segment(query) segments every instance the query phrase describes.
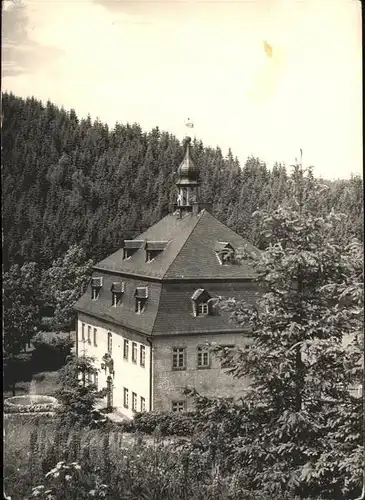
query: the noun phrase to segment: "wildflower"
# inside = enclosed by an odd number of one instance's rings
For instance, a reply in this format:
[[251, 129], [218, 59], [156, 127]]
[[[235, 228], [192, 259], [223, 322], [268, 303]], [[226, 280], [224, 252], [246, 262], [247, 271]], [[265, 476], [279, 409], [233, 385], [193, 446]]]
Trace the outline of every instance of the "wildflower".
[[72, 479], [72, 476], [67, 474], [66, 476], [65, 474], [65, 480], [68, 481]]
[[46, 474], [45, 476], [46, 478], [53, 474], [56, 474], [54, 473], [58, 470], [55, 468], [54, 468], [47, 473]]
[[96, 492], [94, 489], [92, 490], [90, 490], [89, 493], [90, 496], [95, 496]]

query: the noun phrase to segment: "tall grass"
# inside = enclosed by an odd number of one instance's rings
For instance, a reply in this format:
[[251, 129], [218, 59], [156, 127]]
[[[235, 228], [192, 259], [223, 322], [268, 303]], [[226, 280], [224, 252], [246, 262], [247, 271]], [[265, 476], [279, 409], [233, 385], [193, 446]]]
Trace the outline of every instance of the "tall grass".
[[[33, 486], [44, 485], [48, 488], [50, 479], [45, 478], [46, 473], [52, 469], [62, 460], [67, 464], [76, 463], [80, 465], [77, 482], [73, 488], [69, 486], [65, 489], [60, 486], [55, 499], [82, 500], [90, 497], [89, 491], [95, 491], [95, 484], [105, 484], [107, 488], [106, 499], [145, 500], [268, 500], [259, 493], [246, 492], [240, 476], [221, 477], [218, 464], [186, 448], [186, 441], [166, 441], [156, 435], [148, 438], [144, 436], [127, 434], [113, 426], [105, 429], [85, 430], [67, 429], [60, 427], [56, 419], [15, 415], [6, 417], [5, 424], [4, 470], [5, 491], [13, 500], [31, 498]], [[269, 500], [279, 500], [272, 496]], [[284, 500], [281, 494], [280, 500]]]

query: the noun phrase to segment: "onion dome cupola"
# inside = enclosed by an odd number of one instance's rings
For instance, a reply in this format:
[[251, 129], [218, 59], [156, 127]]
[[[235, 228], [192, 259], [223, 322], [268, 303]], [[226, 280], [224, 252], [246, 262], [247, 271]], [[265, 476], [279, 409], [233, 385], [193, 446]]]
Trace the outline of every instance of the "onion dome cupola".
[[199, 185], [199, 172], [191, 157], [190, 147], [191, 139], [190, 137], [187, 137], [185, 141], [185, 154], [184, 158], [179, 167], [177, 172], [178, 176], [177, 185]]
[[191, 157], [190, 148], [191, 138], [187, 136], [185, 143], [186, 150], [184, 158], [179, 167], [177, 173], [177, 177], [176, 185], [178, 189], [177, 205], [180, 209], [184, 209], [185, 212], [191, 212], [194, 203], [195, 205], [198, 201], [199, 173], [199, 172]]

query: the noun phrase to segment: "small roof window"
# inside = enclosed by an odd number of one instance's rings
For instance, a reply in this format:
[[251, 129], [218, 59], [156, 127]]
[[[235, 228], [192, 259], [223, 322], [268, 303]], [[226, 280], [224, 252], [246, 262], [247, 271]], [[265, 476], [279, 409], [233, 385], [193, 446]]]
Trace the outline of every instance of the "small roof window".
[[191, 298], [193, 305], [193, 312], [194, 316], [205, 316], [210, 314], [211, 310], [211, 296], [209, 292], [205, 289], [199, 288], [193, 294]]
[[222, 242], [218, 241], [215, 245], [215, 250], [217, 258], [220, 264], [223, 265], [232, 264], [234, 260], [235, 252], [234, 247], [228, 242]]
[[126, 259], [132, 256], [138, 249], [142, 248], [144, 243], [145, 243], [144, 240], [123, 240], [123, 259]]
[[168, 242], [166, 241], [147, 241], [145, 246], [146, 256], [146, 261], [149, 262], [153, 260], [156, 257], [162, 252], [164, 251], [168, 244]]
[[96, 288], [101, 288], [103, 284], [103, 278], [101, 277], [92, 277], [91, 280], [91, 287]]
[[141, 287], [136, 287], [135, 294], [135, 298], [138, 299], [147, 299], [148, 297], [148, 286], [139, 286]]
[[124, 293], [125, 289], [125, 283], [123, 282], [113, 282], [111, 287], [111, 291], [114, 293]]

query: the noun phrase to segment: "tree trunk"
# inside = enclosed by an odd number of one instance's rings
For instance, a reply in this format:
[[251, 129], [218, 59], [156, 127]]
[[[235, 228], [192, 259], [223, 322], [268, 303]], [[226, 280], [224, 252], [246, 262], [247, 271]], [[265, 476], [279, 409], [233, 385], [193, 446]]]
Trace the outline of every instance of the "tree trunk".
[[12, 396], [14, 397], [16, 394], [16, 384], [14, 381], [12, 384]]

